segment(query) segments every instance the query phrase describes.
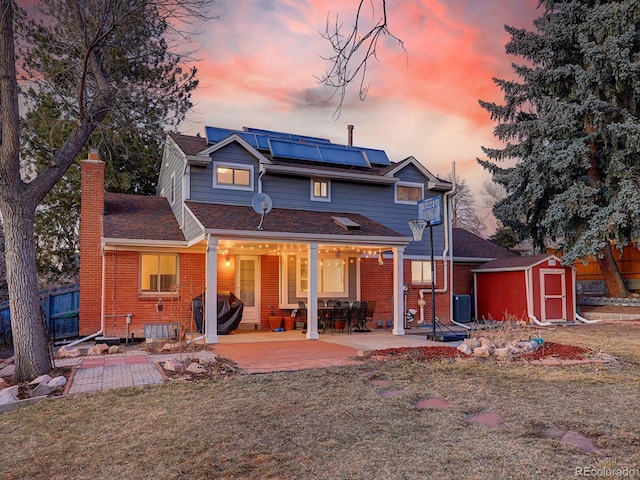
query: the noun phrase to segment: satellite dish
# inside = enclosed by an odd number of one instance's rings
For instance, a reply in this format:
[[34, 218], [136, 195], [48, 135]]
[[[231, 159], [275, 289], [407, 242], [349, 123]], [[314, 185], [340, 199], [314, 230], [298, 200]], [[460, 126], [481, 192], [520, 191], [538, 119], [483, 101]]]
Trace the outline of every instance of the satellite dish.
[[270, 212], [272, 208], [272, 201], [268, 194], [264, 193], [258, 193], [253, 197], [252, 202], [252, 206], [255, 212], [261, 214], [265, 214]]
[[252, 206], [255, 212], [261, 215], [261, 219], [257, 230], [263, 230], [263, 225], [264, 219], [266, 214], [270, 212], [272, 208], [272, 201], [270, 197], [265, 193], [258, 193], [253, 197], [252, 202]]

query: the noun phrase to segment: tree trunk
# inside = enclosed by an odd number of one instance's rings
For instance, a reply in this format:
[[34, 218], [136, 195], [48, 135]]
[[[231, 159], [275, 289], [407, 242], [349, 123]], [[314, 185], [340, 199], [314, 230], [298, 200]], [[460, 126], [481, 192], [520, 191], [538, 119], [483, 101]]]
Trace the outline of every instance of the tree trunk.
[[12, 204], [12, 208], [4, 208], [3, 214], [7, 276], [15, 357], [15, 368], [13, 380], [17, 382], [27, 381], [50, 372], [53, 367], [39, 299], [37, 293], [37, 277], [35, 256], [34, 223], [34, 209], [28, 206]]
[[608, 289], [610, 296], [614, 298], [625, 298], [630, 296], [630, 292], [626, 287], [617, 264], [615, 261], [610, 243], [602, 249], [602, 258], [598, 257], [598, 264], [604, 280]]

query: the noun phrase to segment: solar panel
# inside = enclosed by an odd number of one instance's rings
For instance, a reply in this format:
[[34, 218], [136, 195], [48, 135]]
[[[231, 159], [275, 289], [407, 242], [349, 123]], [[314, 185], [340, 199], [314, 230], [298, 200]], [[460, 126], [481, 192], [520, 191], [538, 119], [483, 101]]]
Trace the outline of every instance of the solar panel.
[[327, 139], [252, 128], [246, 128], [242, 131], [215, 127], [205, 127], [206, 138], [209, 143], [216, 143], [235, 133], [254, 148], [261, 150], [268, 150], [276, 157], [295, 160], [301, 160], [338, 165], [369, 168], [373, 165], [384, 166], [390, 165], [389, 159], [383, 150], [333, 144]]
[[275, 157], [298, 160], [302, 160], [337, 165], [347, 166], [370, 167], [369, 163], [361, 152], [354, 150], [348, 150], [340, 147], [335, 148], [327, 146], [313, 145], [283, 140], [270, 139], [271, 152]]
[[328, 147], [318, 146], [323, 162], [341, 165], [364, 167], [370, 167], [370, 164], [360, 151]]
[[271, 153], [276, 157], [291, 159], [297, 159], [310, 161], [321, 162], [322, 158], [316, 145], [305, 144], [301, 143], [286, 141], [282, 140], [270, 139], [269, 141], [271, 148]]
[[286, 133], [260, 129], [245, 127], [246, 132], [265, 136], [269, 138], [282, 139], [288, 139], [294, 141], [304, 142], [309, 143], [315, 143], [330, 144], [331, 142], [330, 140], [324, 138], [300, 135]]

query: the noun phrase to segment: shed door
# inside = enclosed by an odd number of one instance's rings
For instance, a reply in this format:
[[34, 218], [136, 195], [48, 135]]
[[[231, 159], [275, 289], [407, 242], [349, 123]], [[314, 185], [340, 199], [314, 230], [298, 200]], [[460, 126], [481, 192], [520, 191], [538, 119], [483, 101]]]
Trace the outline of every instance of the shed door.
[[541, 321], [564, 321], [567, 319], [566, 310], [566, 295], [565, 270], [553, 269], [541, 269], [541, 300], [542, 316]]

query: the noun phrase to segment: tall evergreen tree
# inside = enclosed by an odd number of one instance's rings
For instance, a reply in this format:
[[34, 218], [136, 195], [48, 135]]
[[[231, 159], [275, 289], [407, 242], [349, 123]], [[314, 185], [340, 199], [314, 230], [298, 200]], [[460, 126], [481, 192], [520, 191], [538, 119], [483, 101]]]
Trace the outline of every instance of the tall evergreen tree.
[[532, 238], [537, 248], [543, 249], [547, 239], [560, 243], [567, 263], [592, 255], [596, 256], [611, 296], [621, 297], [629, 295], [614, 259], [612, 250], [640, 240], [640, 10], [638, 0], [581, 0], [565, 1], [541, 0], [543, 14], [534, 21], [535, 31], [505, 26], [511, 38], [506, 47], [506, 53], [522, 57], [524, 62], [512, 65], [519, 81], [493, 79], [504, 94], [505, 104], [479, 101], [498, 123], [493, 134], [505, 144], [503, 148], [482, 148], [489, 160], [479, 160], [480, 164], [492, 173], [494, 181], [505, 188], [507, 196], [495, 205], [494, 212], [499, 220], [519, 233], [521, 239]]
[[[169, 40], [175, 28], [189, 25], [188, 19], [202, 18], [211, 0], [40, 0], [36, 2], [39, 12], [20, 10], [14, 0], [0, 0], [0, 155], [0, 212], [4, 225], [7, 275], [16, 361], [14, 379], [20, 382], [50, 371], [51, 363], [38, 299], [34, 232], [34, 220], [37, 207], [72, 165], [100, 124], [110, 117], [129, 119], [132, 125], [144, 125], [146, 121], [159, 121], [168, 112], [155, 100], [174, 96], [172, 106], [190, 104], [190, 90], [183, 87], [192, 84], [195, 70], [183, 71], [182, 66], [188, 58], [172, 49]], [[35, 149], [45, 161], [33, 164], [32, 178], [24, 179], [20, 162]], [[37, 130], [28, 128], [29, 115], [40, 115], [43, 120]]]

